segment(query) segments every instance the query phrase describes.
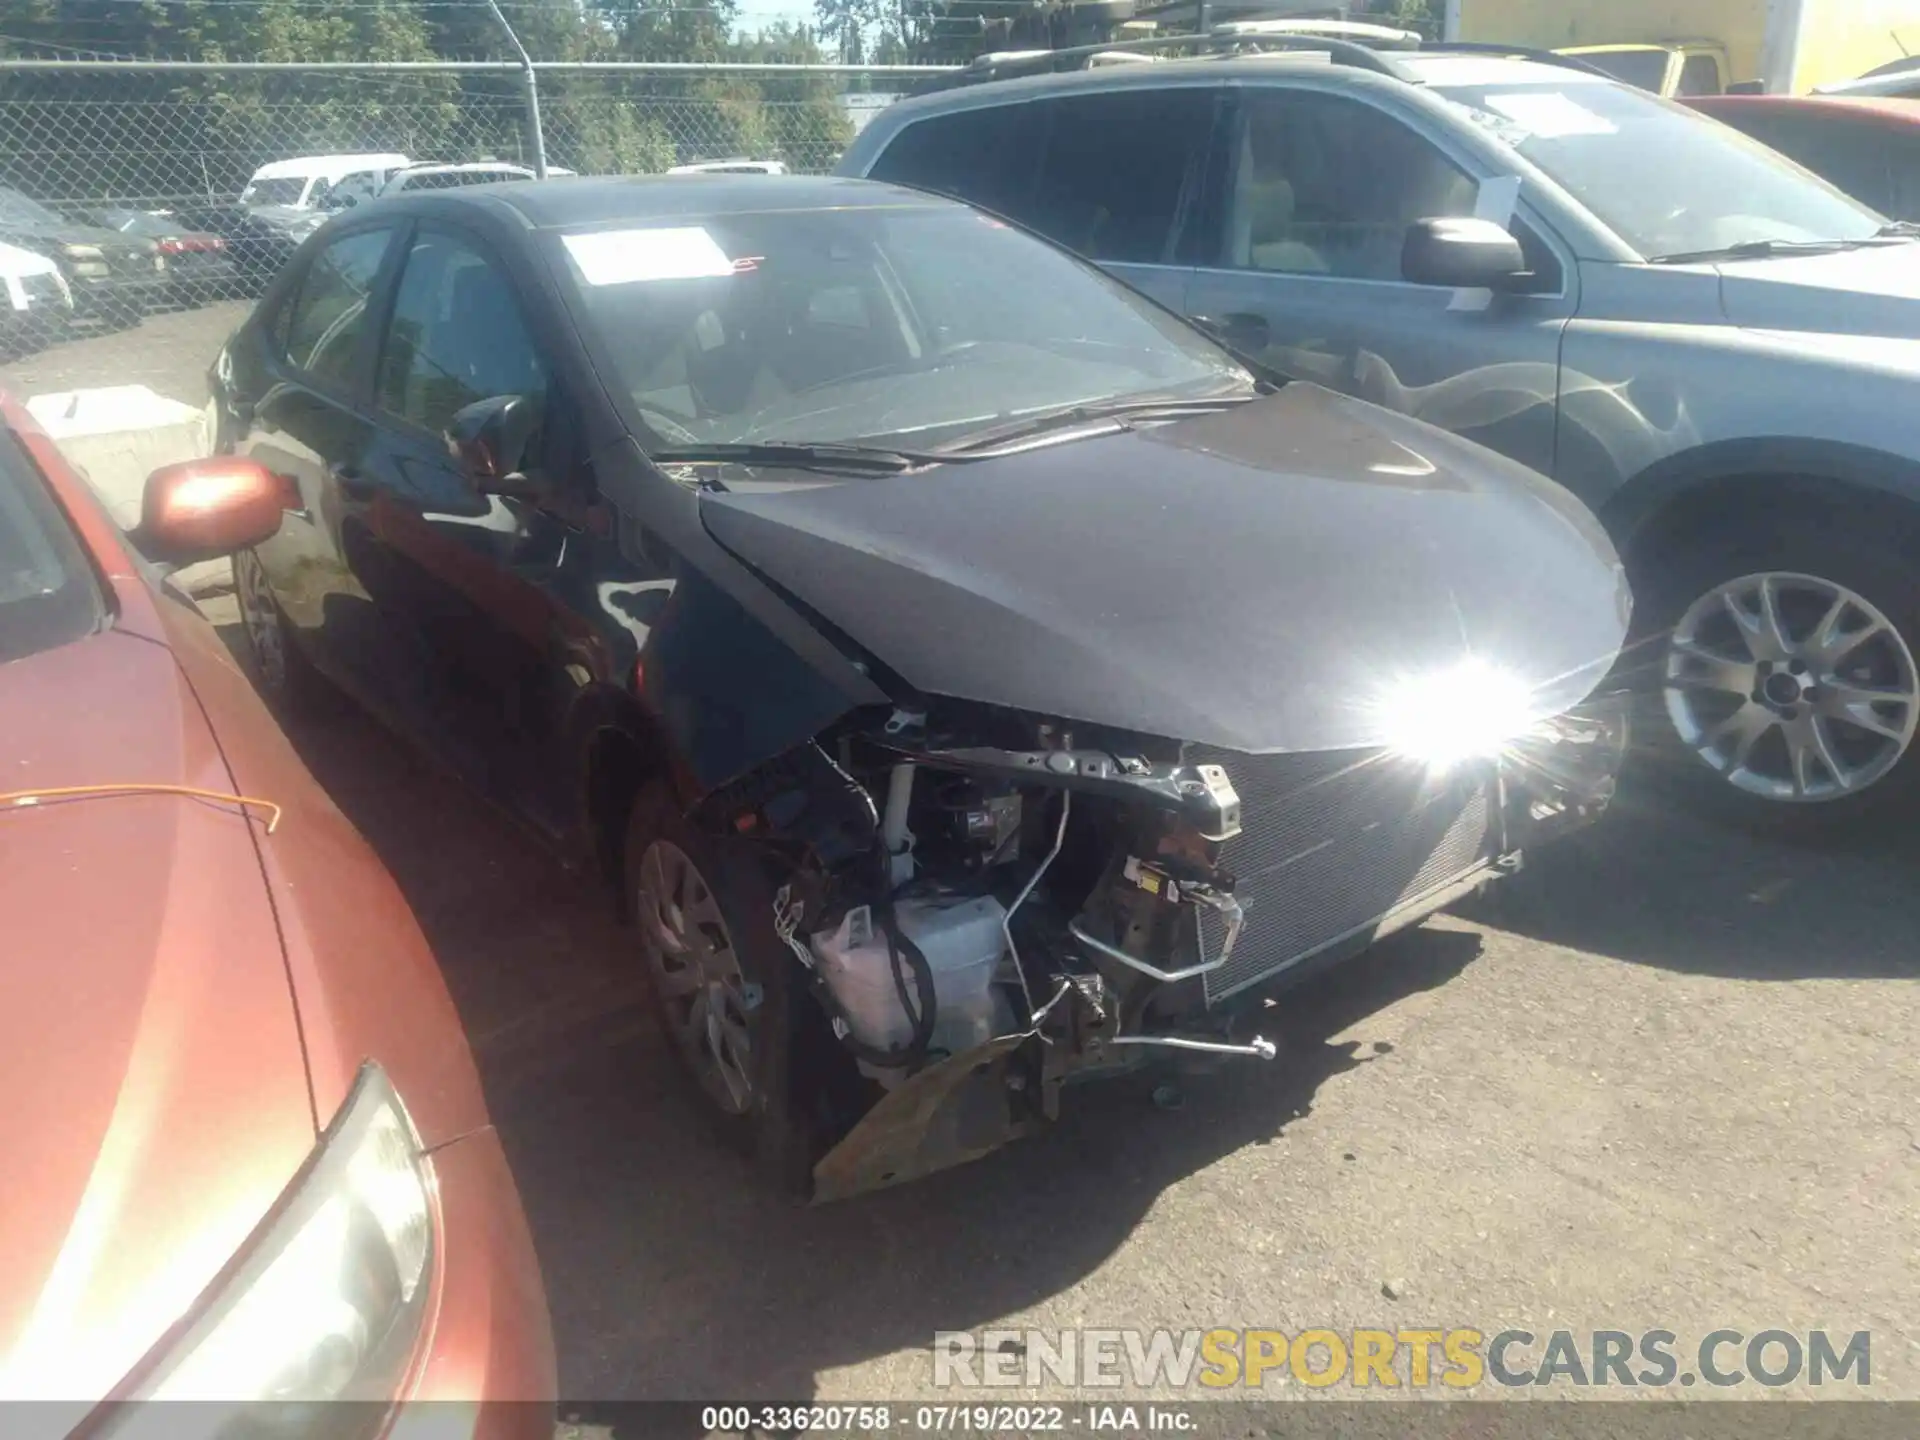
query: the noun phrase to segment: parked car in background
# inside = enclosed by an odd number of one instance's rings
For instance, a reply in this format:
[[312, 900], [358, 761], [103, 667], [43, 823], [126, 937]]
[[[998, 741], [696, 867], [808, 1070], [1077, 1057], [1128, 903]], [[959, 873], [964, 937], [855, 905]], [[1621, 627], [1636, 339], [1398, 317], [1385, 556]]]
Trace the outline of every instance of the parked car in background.
[[1920, 0], [1635, 0], [1451, 0], [1433, 9], [1442, 20], [1443, 40], [1571, 50], [1582, 59], [1605, 67], [1632, 83], [1665, 95], [1711, 93], [1700, 88], [1718, 78], [1718, 88], [1750, 87], [1776, 94], [1803, 93], [1920, 51]]
[[221, 235], [188, 227], [178, 216], [122, 207], [91, 212], [89, 218], [106, 229], [152, 241], [167, 264], [168, 296], [176, 305], [191, 306], [222, 298], [232, 298], [242, 293], [237, 267], [226, 253], [226, 241]]
[[8, 357], [26, 353], [66, 337], [71, 327], [73, 307], [71, 292], [56, 263], [40, 253], [0, 243], [0, 286], [4, 286], [5, 304], [0, 307], [0, 354]]
[[1920, 98], [1741, 96], [1719, 96], [1692, 102], [1694, 107], [1777, 150], [1871, 208], [1894, 219], [1920, 222]]
[[71, 291], [76, 317], [118, 325], [134, 325], [165, 296], [168, 284], [167, 261], [153, 242], [96, 225], [77, 223], [14, 189], [0, 185], [0, 242], [46, 255], [57, 263]]
[[[507, 162], [482, 161], [456, 163], [422, 162], [413, 164], [396, 171], [379, 184], [370, 183], [337, 188], [328, 198], [326, 208], [333, 211], [343, 210], [380, 195], [390, 195], [416, 190], [441, 189], [538, 179], [538, 174], [533, 168]], [[572, 176], [575, 172], [567, 168], [550, 166], [547, 173], [551, 179]]]
[[711, 176], [593, 180], [389, 197], [334, 220], [230, 340], [213, 372], [221, 444], [297, 484], [281, 529], [235, 557], [236, 584], [265, 688], [292, 705], [324, 674], [579, 860], [602, 865], [631, 910], [668, 1032], [718, 1120], [816, 1200], [901, 1181], [976, 1156], [1050, 1119], [1060, 1080], [1119, 1073], [1172, 1046], [1262, 1056], [1260, 994], [1444, 907], [1605, 805], [1623, 738], [1617, 717], [1581, 708], [1611, 666], [1631, 608], [1618, 560], [1590, 515], [1541, 477], [1454, 436], [1315, 386], [1266, 384], [1205, 335], [1063, 251], [951, 201], [832, 178]]
[[[1, 1397], [62, 1403], [38, 1412], [63, 1434], [99, 1400], [184, 1399], [238, 1402], [220, 1415], [242, 1433], [305, 1433], [301, 1407], [330, 1408], [328, 1434], [385, 1435], [397, 1405], [432, 1407], [431, 1419], [550, 1438], [556, 1372], [542, 1286], [520, 1203], [448, 990], [404, 899], [360, 836], [314, 782], [211, 627], [133, 549], [21, 408], [0, 397], [0, 788], [0, 912], [6, 916], [0, 1063], [17, 1098], [0, 1116], [0, 1144], [14, 1169], [0, 1269]], [[223, 459], [167, 468], [149, 481], [138, 541], [150, 554], [185, 562], [269, 536], [282, 522], [281, 483], [254, 463]], [[133, 1412], [102, 1411], [83, 1433], [117, 1433]], [[482, 1412], [444, 1401], [542, 1401]]]
[[182, 207], [171, 212], [171, 220], [191, 232], [215, 235], [223, 241], [225, 257], [233, 267], [238, 294], [256, 295], [298, 250], [303, 234], [290, 225], [273, 223], [263, 212], [235, 204]]
[[1816, 87], [1814, 94], [1852, 97], [1881, 97], [1885, 98], [1920, 97], [1920, 56], [1911, 56], [1883, 65], [1857, 78]]
[[851, 144], [840, 171], [956, 194], [1068, 244], [1263, 363], [1467, 434], [1554, 478], [1600, 514], [1635, 574], [1637, 665], [1626, 674], [1650, 699], [1645, 734], [1707, 802], [1751, 823], [1825, 825], [1902, 798], [1920, 784], [1920, 574], [1908, 557], [1920, 544], [1920, 246], [1913, 235], [1738, 132], [1630, 86], [1573, 67], [1440, 48], [1418, 51], [1168, 62], [999, 81], [903, 101], [877, 115]]
[[1728, 58], [1725, 46], [1713, 41], [1671, 41], [1662, 43], [1611, 44], [1565, 47], [1558, 52], [1604, 71], [1615, 79], [1663, 97], [1717, 96], [1727, 90]]
[[282, 207], [299, 210], [318, 209], [337, 186], [356, 188], [366, 183], [378, 187], [392, 172], [411, 163], [406, 155], [390, 152], [367, 152], [298, 157], [264, 164], [256, 170], [239, 197], [241, 205]]

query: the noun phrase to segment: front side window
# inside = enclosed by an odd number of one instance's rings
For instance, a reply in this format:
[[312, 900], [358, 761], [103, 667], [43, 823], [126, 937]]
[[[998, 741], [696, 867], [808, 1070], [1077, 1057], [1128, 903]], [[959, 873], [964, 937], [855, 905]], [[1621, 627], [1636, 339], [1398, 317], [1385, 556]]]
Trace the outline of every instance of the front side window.
[[459, 410], [477, 401], [500, 396], [521, 396], [540, 402], [547, 389], [546, 374], [524, 322], [510, 280], [468, 242], [449, 235], [425, 232], [416, 239], [408, 253], [395, 296], [391, 323], [382, 351], [377, 384], [378, 404], [388, 412], [437, 433], [445, 431]]
[[1030, 215], [1021, 217], [1042, 233], [1092, 259], [1125, 263], [1156, 263], [1166, 259], [1188, 184], [1211, 128], [1216, 95], [1209, 89], [1184, 87], [1083, 95], [1041, 102], [1046, 132], [1044, 157]]
[[1650, 260], [1705, 253], [1753, 242], [1846, 242], [1870, 239], [1884, 223], [1879, 216], [1758, 142], [1699, 113], [1635, 89], [1576, 74], [1546, 82], [1488, 86], [1440, 85], [1433, 92], [1461, 107], [1464, 118], [1544, 171], [1632, 249]]
[[319, 379], [349, 390], [354, 387], [354, 366], [366, 328], [368, 301], [391, 238], [391, 231], [383, 229], [347, 235], [330, 243], [314, 258], [284, 317], [283, 346], [288, 362]]
[[1407, 230], [1417, 219], [1471, 216], [1477, 195], [1477, 182], [1402, 121], [1358, 100], [1315, 92], [1269, 90], [1248, 94], [1235, 164], [1228, 219], [1228, 263], [1236, 268], [1381, 281], [1401, 280], [1401, 257]]
[[242, 203], [253, 205], [275, 205], [296, 206], [300, 204], [307, 181], [304, 177], [279, 177], [253, 181], [246, 188], [241, 197]]
[[608, 388], [630, 399], [639, 430], [670, 446], [771, 441], [940, 444], [995, 424], [1082, 403], [1140, 397], [1195, 397], [1248, 391], [1253, 380], [1230, 356], [1189, 326], [1082, 262], [988, 216], [952, 205], [904, 204], [782, 214], [742, 214], [559, 236], [557, 259], [574, 284], [576, 319], [593, 341]]

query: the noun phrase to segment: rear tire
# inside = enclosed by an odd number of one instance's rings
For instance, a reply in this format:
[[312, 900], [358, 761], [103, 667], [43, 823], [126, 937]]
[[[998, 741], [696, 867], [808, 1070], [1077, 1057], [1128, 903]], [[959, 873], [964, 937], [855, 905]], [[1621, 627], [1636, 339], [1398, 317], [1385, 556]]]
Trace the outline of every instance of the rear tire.
[[719, 1136], [748, 1157], [767, 1181], [796, 1201], [810, 1198], [817, 1128], [805, 1119], [808, 1098], [795, 1083], [799, 1029], [814, 1010], [789, 953], [773, 927], [773, 889], [759, 859], [747, 846], [716, 840], [689, 824], [664, 781], [643, 789], [630, 814], [624, 847], [625, 894], [662, 1030]]
[[1642, 759], [1715, 817], [1755, 830], [1815, 834], [1854, 825], [1911, 800], [1920, 782], [1920, 669], [1920, 580], [1893, 532], [1834, 522], [1833, 516], [1784, 507], [1766, 523], [1715, 533], [1708, 542], [1648, 556], [1636, 588], [1642, 601], [1631, 675], [1641, 699], [1636, 737], [1646, 736]]

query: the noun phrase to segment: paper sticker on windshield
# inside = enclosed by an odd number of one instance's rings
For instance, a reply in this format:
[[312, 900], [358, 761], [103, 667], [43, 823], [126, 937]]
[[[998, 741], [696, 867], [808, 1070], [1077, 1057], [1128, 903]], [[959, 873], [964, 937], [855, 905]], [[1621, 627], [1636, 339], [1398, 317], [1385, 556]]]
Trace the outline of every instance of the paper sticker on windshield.
[[1486, 95], [1485, 104], [1520, 125], [1537, 137], [1550, 139], [1578, 135], [1609, 135], [1618, 133], [1618, 126], [1560, 92], [1494, 92]]
[[564, 243], [587, 285], [602, 286], [641, 282], [721, 277], [736, 274], [735, 265], [705, 229], [698, 226], [607, 231], [563, 236]]

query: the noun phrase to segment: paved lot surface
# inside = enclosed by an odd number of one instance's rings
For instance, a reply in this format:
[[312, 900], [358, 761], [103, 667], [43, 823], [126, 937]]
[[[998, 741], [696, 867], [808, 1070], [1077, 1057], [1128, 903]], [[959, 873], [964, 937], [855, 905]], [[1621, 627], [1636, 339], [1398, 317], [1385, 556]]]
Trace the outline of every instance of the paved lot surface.
[[252, 301], [227, 301], [195, 309], [160, 313], [147, 317], [140, 325], [119, 331], [83, 333], [71, 340], [0, 365], [0, 383], [22, 397], [92, 386], [141, 384], [160, 394], [197, 407], [207, 402], [206, 373], [226, 338], [252, 310]]
[[1056, 1132], [916, 1186], [818, 1211], [789, 1208], [753, 1190], [743, 1165], [710, 1139], [638, 997], [629, 950], [597, 895], [351, 710], [295, 734], [310, 763], [386, 859], [415, 905], [468, 1019], [539, 1242], [560, 1347], [564, 1393], [583, 1399], [928, 1396], [934, 1331], [989, 1326], [1394, 1327], [1675, 1330], [1686, 1347], [1716, 1328], [1872, 1330], [1872, 1396], [1920, 1397], [1920, 1307], [1913, 1218], [1920, 1213], [1920, 957], [1920, 841], [1895, 834], [1810, 850], [1740, 839], [1633, 802], [1520, 877], [1492, 924], [1449, 918], [1397, 938], [1286, 1002], [1283, 1059], [1188, 1081], [1181, 1109], [1156, 1108], [1140, 1086], [1081, 1091]]

